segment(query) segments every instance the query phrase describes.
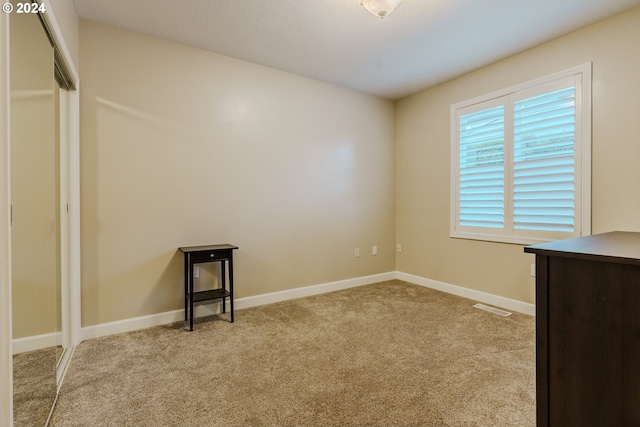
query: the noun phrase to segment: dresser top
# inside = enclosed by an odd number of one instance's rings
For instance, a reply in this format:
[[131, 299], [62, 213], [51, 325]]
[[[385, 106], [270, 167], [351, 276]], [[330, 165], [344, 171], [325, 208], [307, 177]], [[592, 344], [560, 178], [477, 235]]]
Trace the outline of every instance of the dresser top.
[[640, 265], [640, 232], [629, 232], [615, 231], [606, 233], [582, 237], [539, 244], [525, 247], [524, 252], [542, 255], [558, 256], [596, 260]]
[[227, 244], [216, 244], [214, 245], [191, 246], [189, 247], [181, 247], [178, 249], [184, 253], [198, 252], [203, 251], [219, 250], [238, 249], [238, 247], [233, 245]]

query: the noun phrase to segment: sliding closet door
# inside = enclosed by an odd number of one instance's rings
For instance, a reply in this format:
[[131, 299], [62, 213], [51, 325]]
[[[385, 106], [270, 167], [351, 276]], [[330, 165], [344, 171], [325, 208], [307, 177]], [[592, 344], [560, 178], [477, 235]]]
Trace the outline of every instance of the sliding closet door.
[[14, 350], [21, 348], [27, 349], [14, 356], [14, 426], [44, 426], [56, 394], [56, 366], [59, 336], [58, 303], [57, 292], [60, 274], [59, 213], [56, 205], [59, 196], [57, 172], [56, 131], [54, 116], [54, 61], [53, 50], [37, 15], [12, 13], [10, 19], [10, 112], [12, 231], [12, 319]]

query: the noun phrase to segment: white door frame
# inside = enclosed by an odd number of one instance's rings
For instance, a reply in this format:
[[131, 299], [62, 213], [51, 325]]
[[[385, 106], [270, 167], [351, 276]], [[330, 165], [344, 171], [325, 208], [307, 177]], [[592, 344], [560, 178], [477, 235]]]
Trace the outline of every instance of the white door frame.
[[61, 173], [60, 185], [61, 251], [61, 308], [62, 346], [66, 349], [57, 370], [58, 387], [60, 386], [74, 347], [80, 343], [80, 329], [81, 325], [80, 312], [80, 253], [79, 178], [78, 115], [78, 91], [72, 92], [60, 89], [60, 170], [67, 173]]
[[11, 268], [10, 245], [11, 238], [10, 221], [10, 185], [9, 108], [10, 101], [9, 96], [9, 15], [3, 12], [0, 16], [0, 415], [0, 426], [7, 427], [12, 426], [13, 414], [12, 384], [11, 299]]

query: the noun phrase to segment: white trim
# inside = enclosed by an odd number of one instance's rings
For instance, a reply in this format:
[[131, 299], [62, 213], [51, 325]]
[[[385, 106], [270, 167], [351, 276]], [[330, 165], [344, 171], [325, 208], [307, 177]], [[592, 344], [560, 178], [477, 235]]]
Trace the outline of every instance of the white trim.
[[384, 273], [339, 281], [276, 292], [260, 295], [242, 298], [235, 301], [236, 307], [240, 309], [263, 305], [292, 299], [305, 297], [361, 286], [391, 280], [393, 280], [397, 277], [395, 272]]
[[531, 315], [535, 315], [535, 304], [528, 303], [484, 292], [442, 282], [402, 272], [396, 272], [397, 279], [418, 285], [459, 296], [472, 300], [526, 314]]
[[78, 102], [79, 96], [77, 91], [60, 90], [60, 112], [61, 170], [67, 173], [61, 173], [61, 206], [60, 218], [63, 225], [61, 234], [62, 254], [62, 281], [63, 285], [61, 299], [63, 340], [62, 344], [67, 349], [79, 344], [80, 314], [80, 237], [79, 226], [80, 222], [79, 203], [79, 171]]
[[[582, 236], [591, 235], [591, 157], [592, 143], [591, 139], [592, 113], [592, 62], [584, 64], [470, 99], [452, 104], [450, 108], [450, 237], [456, 238], [525, 245]], [[509, 151], [513, 143], [512, 115], [509, 120], [515, 100], [537, 93], [545, 87], [558, 84], [562, 87], [571, 84], [575, 85], [576, 95], [575, 175], [575, 230], [570, 232], [515, 230], [512, 219], [513, 186], [512, 163], [513, 158]], [[501, 103], [505, 106], [505, 151], [504, 228], [462, 226], [459, 222], [459, 182], [460, 176], [459, 157], [459, 119], [462, 114], [480, 109], [490, 108]]]
[[60, 331], [56, 332], [20, 338], [12, 339], [13, 355], [32, 351], [39, 350], [62, 345], [62, 339], [63, 335]]
[[580, 93], [581, 101], [580, 108], [590, 113], [588, 114], [581, 114], [582, 122], [582, 126], [581, 130], [582, 136], [582, 141], [589, 141], [588, 146], [583, 143], [580, 148], [581, 162], [580, 160], [581, 170], [581, 222], [582, 236], [587, 236], [592, 234], [591, 220], [592, 210], [591, 204], [592, 170], [592, 152], [593, 148], [592, 133], [592, 116], [593, 112], [592, 99], [592, 95], [593, 89], [592, 84], [593, 66], [591, 62], [582, 65], [582, 86], [589, 89]]
[[[479, 291], [396, 271], [304, 287], [236, 299], [234, 303], [234, 309], [242, 309], [310, 296], [351, 288], [396, 279], [448, 293], [495, 306], [530, 315], [535, 315], [535, 305]], [[180, 309], [167, 312], [110, 322], [81, 328], [81, 337], [82, 341], [101, 337], [184, 321], [184, 310]], [[221, 304], [217, 302], [210, 304], [201, 304], [196, 307], [196, 317], [221, 313]]]
[[11, 426], [13, 422], [13, 406], [12, 391], [13, 387], [12, 374], [12, 345], [11, 338], [12, 334], [11, 305], [11, 270], [10, 243], [11, 239], [10, 220], [10, 154], [9, 137], [10, 133], [9, 108], [10, 101], [9, 92], [9, 72], [10, 68], [9, 59], [10, 46], [9, 27], [9, 14], [4, 13], [0, 15], [0, 426]]
[[66, 296], [68, 325], [65, 345], [71, 348], [81, 343], [81, 251], [80, 228], [80, 140], [79, 123], [80, 83], [76, 81], [76, 91], [67, 93], [68, 110], [67, 119], [68, 144], [67, 149], [67, 163], [68, 171], [67, 182], [68, 186], [67, 191], [69, 208], [68, 217], [68, 287]]
[[52, 402], [51, 408], [49, 412], [48, 416], [45, 422], [45, 427], [49, 427], [49, 423], [53, 413], [56, 406], [57, 400], [59, 396], [59, 388], [56, 392], [53, 403]]
[[68, 128], [68, 92], [56, 86], [58, 94], [59, 133], [58, 137], [59, 143], [58, 158], [59, 156], [59, 209], [60, 245], [60, 293], [61, 303], [60, 307], [62, 338], [62, 344], [64, 348], [68, 347], [68, 341], [69, 318], [68, 313], [69, 309], [68, 305], [69, 301], [68, 293], [69, 287], [69, 234], [68, 195], [69, 184], [68, 175]]
[[[81, 328], [81, 341], [127, 332], [173, 323], [184, 319], [184, 310], [175, 310], [168, 312], [155, 314], [100, 324]], [[201, 313], [198, 306], [197, 315]]]
[[488, 100], [524, 90], [527, 89], [569, 76], [582, 73], [591, 75], [592, 63], [588, 62], [564, 70], [511, 86], [507, 88], [499, 90], [486, 94], [475, 97], [469, 100], [461, 101], [456, 103], [451, 106], [451, 110], [454, 111], [463, 107], [487, 101]]
[[[234, 301], [234, 309], [241, 309], [320, 294], [371, 284], [396, 279], [396, 272], [383, 273], [304, 287], [236, 299]], [[178, 322], [184, 320], [184, 309], [112, 322], [82, 328], [81, 333], [82, 341], [90, 339], [162, 325]], [[196, 307], [196, 317], [220, 313], [220, 302], [211, 304], [203, 304]]]

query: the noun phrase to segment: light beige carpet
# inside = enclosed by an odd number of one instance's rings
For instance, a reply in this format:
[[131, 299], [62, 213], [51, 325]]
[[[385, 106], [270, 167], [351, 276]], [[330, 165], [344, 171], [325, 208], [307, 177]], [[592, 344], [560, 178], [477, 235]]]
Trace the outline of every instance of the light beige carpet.
[[237, 311], [235, 324], [228, 323], [228, 314], [199, 320], [191, 333], [183, 322], [84, 342], [77, 348], [51, 421], [50, 426], [535, 426], [535, 318], [515, 313], [507, 318], [473, 308], [473, 301], [399, 281], [392, 281]]
[[13, 385], [14, 427], [31, 427], [44, 425], [50, 412], [56, 393], [56, 364], [59, 353], [59, 347], [50, 347], [44, 349], [13, 355]]

